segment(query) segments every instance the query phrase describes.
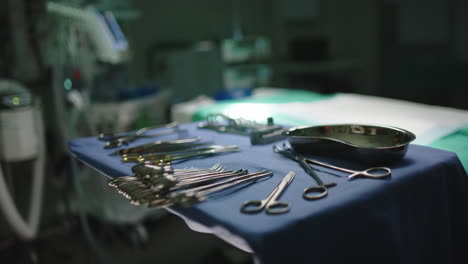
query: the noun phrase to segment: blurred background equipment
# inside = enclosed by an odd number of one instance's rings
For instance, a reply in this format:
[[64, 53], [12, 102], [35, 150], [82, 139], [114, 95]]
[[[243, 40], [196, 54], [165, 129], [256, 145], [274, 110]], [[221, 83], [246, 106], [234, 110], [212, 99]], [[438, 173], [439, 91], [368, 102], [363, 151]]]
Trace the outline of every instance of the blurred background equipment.
[[[232, 38], [227, 38], [217, 42], [209, 41], [202, 41], [184, 48], [168, 51], [164, 58], [167, 66], [167, 84], [172, 93], [172, 98], [175, 103], [189, 100], [201, 95], [211, 96], [218, 100], [240, 98], [251, 94], [252, 89], [259, 87], [271, 85], [272, 76], [272, 69], [267, 63], [271, 57], [271, 52], [270, 43], [268, 39], [262, 36], [253, 36], [237, 40]], [[186, 76], [182, 79], [180, 76]]]
[[79, 21], [83, 31], [87, 32], [95, 50], [95, 54], [98, 59], [104, 62], [115, 64], [121, 63], [128, 59], [129, 53], [129, 45], [127, 40], [115, 18], [112, 12], [97, 10], [91, 7], [84, 9], [61, 4], [54, 2], [47, 2], [47, 8], [48, 12]]
[[[153, 0], [4, 0], [0, 5], [0, 76], [2, 88], [0, 107], [0, 165], [7, 192], [0, 190], [0, 197], [10, 220], [0, 216], [0, 254], [12, 247], [36, 246], [39, 258], [70, 264], [74, 256], [87, 263], [100, 261], [94, 253], [102, 254], [102, 248], [112, 249], [117, 257], [130, 252], [128, 259], [135, 262], [135, 246], [139, 250], [151, 242], [149, 230], [156, 230], [154, 237], [175, 238], [166, 240], [164, 245], [155, 240], [153, 250], [140, 251], [149, 262], [159, 253], [159, 262], [189, 262], [218, 246], [220, 241], [189, 232], [182, 220], [166, 215], [164, 210], [151, 210], [130, 206], [127, 201], [107, 186], [106, 178], [71, 158], [67, 143], [73, 138], [95, 136], [100, 132], [134, 131], [140, 128], [180, 121], [204, 120], [209, 111], [262, 122], [271, 115], [278, 124], [300, 124], [305, 120], [348, 118], [352, 115], [335, 114], [336, 109], [345, 107], [342, 103], [328, 104], [311, 112], [309, 103], [329, 99], [339, 92], [375, 96], [359, 99], [362, 112], [358, 116], [371, 113], [364, 106], [384, 103], [389, 111], [403, 108], [393, 101], [379, 101], [378, 96], [407, 100], [426, 104], [467, 109], [468, 2], [461, 0], [355, 0], [258, 0], [254, 1], [238, 0], [159, 1]], [[465, 112], [449, 109], [435, 124], [427, 124], [425, 111], [414, 110], [415, 120], [405, 115], [412, 125], [437, 125], [457, 129], [466, 116]], [[468, 162], [465, 128], [431, 146], [456, 151], [463, 161]], [[186, 248], [191, 254], [173, 254], [171, 246]], [[42, 211], [40, 207], [41, 174], [45, 170]], [[60, 246], [72, 259], [59, 258], [55, 251]], [[51, 243], [58, 233], [64, 238]], [[123, 236], [123, 247], [115, 246]], [[287, 107], [277, 107], [282, 103], [293, 103]], [[308, 111], [297, 110], [307, 104]], [[21, 249], [15, 256], [24, 256]], [[21, 262], [8, 259], [3, 262]], [[13, 222], [14, 227], [4, 221]]]
[[[45, 152], [44, 139], [44, 132], [39, 102], [33, 98], [32, 94], [24, 87], [16, 81], [0, 79], [0, 207], [7, 222], [16, 236], [23, 240], [31, 240], [36, 237], [39, 227], [41, 215], [42, 197], [44, 177]], [[26, 188], [30, 186], [30, 195], [29, 208], [25, 218], [22, 216], [15, 202], [14, 193], [14, 185], [18, 186], [18, 179], [22, 177], [10, 169], [2, 169], [11, 167], [13, 163], [29, 166], [30, 164], [29, 160], [34, 162], [29, 171], [30, 175], [29, 183]]]
[[[144, 218], [149, 215], [162, 215], [164, 211], [146, 210], [129, 205], [112, 190], [108, 188], [105, 180], [96, 172], [79, 166], [74, 158], [70, 159], [67, 149], [68, 140], [77, 137], [96, 136], [99, 132], [112, 132], [127, 131], [163, 121], [164, 115], [164, 101], [156, 85], [149, 84], [137, 86], [130, 79], [128, 67], [131, 57], [130, 46], [119, 24], [111, 11], [100, 11], [93, 7], [82, 7], [78, 5], [47, 2], [47, 10], [61, 26], [57, 28], [56, 40], [60, 50], [58, 57], [53, 64], [53, 96], [57, 127], [61, 127], [60, 136], [63, 140], [61, 148], [71, 167], [64, 172], [72, 175], [73, 194], [70, 207], [73, 212], [79, 214], [81, 220], [86, 222], [85, 216], [88, 214], [104, 222], [111, 222], [117, 224], [128, 224], [139, 226]], [[143, 231], [142, 240], [146, 239]], [[92, 235], [90, 229], [88, 234]]]

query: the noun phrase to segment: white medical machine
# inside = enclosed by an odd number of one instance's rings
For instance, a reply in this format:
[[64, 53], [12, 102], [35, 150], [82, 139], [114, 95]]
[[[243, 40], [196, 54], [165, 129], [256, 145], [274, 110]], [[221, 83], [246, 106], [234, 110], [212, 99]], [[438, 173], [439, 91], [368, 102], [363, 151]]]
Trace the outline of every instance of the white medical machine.
[[96, 57], [101, 61], [112, 64], [117, 64], [126, 61], [130, 56], [130, 51], [128, 42], [113, 14], [108, 11], [100, 11], [90, 7], [85, 9], [74, 7], [53, 2], [47, 2], [47, 8], [48, 12], [68, 18], [77, 20], [89, 35], [94, 47]]
[[[0, 79], [0, 208], [7, 222], [19, 238], [25, 240], [30, 240], [36, 237], [40, 220], [44, 175], [45, 153], [43, 123], [40, 112], [40, 105], [26, 88], [16, 81]], [[19, 212], [7, 184], [2, 166], [6, 166], [10, 163], [20, 162], [34, 160], [34, 164], [31, 183], [31, 193], [30, 197], [29, 210], [25, 219]]]

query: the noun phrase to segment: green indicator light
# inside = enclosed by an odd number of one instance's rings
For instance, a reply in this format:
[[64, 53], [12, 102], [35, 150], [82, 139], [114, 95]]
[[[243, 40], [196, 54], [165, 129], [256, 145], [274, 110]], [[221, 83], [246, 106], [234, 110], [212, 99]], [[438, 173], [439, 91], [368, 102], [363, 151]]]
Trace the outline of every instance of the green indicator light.
[[15, 105], [19, 105], [20, 103], [20, 98], [18, 97], [13, 97], [12, 99], [12, 103]]
[[64, 82], [64, 88], [68, 91], [70, 91], [72, 89], [72, 85], [73, 85], [71, 80], [69, 79], [71, 78], [66, 78]]

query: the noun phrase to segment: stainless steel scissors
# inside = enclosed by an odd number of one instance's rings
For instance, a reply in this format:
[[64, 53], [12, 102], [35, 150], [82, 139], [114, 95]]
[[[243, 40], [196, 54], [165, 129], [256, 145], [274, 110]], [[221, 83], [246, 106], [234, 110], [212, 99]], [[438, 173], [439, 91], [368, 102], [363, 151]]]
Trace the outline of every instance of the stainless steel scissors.
[[336, 183], [330, 183], [324, 184], [322, 180], [318, 176], [313, 169], [309, 164], [310, 160], [303, 156], [298, 154], [289, 148], [285, 149], [281, 149], [281, 148], [275, 145], [273, 148], [274, 152], [279, 153], [287, 157], [297, 161], [305, 170], [308, 174], [312, 176], [317, 183], [317, 186], [308, 187], [303, 191], [303, 195], [304, 199], [310, 200], [314, 200], [324, 198], [328, 193], [328, 188], [336, 186]]
[[296, 174], [291, 170], [282, 180], [277, 186], [265, 199], [261, 200], [250, 200], [243, 203], [241, 207], [241, 212], [246, 213], [256, 213], [262, 211], [264, 208], [267, 213], [272, 214], [278, 214], [288, 212], [291, 206], [287, 203], [277, 201], [277, 199], [291, 182]]

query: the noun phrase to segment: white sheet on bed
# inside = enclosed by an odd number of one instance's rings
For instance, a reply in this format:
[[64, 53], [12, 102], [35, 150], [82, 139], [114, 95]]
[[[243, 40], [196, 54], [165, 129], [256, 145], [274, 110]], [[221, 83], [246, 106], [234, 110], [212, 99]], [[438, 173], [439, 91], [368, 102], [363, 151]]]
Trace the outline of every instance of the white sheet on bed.
[[280, 109], [292, 117], [298, 119], [308, 122], [312, 125], [317, 124], [348, 123], [360, 123], [386, 125], [399, 127], [411, 131], [418, 137], [414, 143], [426, 145], [463, 127], [468, 125], [468, 111], [445, 107], [428, 105], [399, 100], [378, 97], [353, 94], [339, 94], [330, 99], [311, 103], [293, 103], [283, 104]]
[[[359, 123], [396, 126], [411, 131], [418, 137], [413, 143], [424, 145], [428, 145], [434, 141], [459, 129], [468, 126], [468, 111], [447, 107], [443, 107], [381, 97], [342, 93], [328, 99], [308, 103], [304, 102], [298, 102], [270, 104], [238, 103], [226, 108], [224, 113], [234, 118], [241, 117], [257, 121], [264, 120], [266, 116], [277, 114], [287, 117], [286, 122], [290, 121], [289, 125], [297, 126], [297, 124], [314, 125], [344, 123]], [[174, 121], [183, 122], [190, 122], [194, 113], [202, 107], [213, 105], [215, 101], [207, 97], [200, 97], [192, 101], [174, 106], [172, 112]], [[261, 97], [279, 93], [285, 89], [266, 88], [257, 90], [254, 97]]]

